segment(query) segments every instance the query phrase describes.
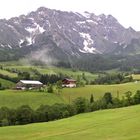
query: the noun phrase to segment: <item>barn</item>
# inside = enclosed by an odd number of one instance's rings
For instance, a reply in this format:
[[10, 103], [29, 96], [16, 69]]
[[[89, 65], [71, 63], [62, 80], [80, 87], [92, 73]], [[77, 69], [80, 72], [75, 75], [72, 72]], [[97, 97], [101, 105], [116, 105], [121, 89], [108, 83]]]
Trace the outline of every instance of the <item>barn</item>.
[[62, 87], [68, 87], [73, 88], [71, 87], [76, 87], [76, 80], [72, 79], [71, 79], [66, 78], [62, 80]]
[[31, 80], [20, 80], [16, 85], [16, 89], [24, 90], [25, 89], [40, 89], [43, 85], [44, 84], [39, 81]]

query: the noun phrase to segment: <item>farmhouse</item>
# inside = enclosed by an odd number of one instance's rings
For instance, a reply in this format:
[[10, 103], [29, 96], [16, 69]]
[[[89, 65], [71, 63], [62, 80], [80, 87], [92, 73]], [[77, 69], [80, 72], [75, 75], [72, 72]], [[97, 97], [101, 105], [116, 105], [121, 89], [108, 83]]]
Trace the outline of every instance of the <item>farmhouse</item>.
[[22, 89], [20, 90], [29, 89], [40, 89], [43, 85], [40, 81], [28, 80], [20, 80], [16, 85], [16, 89]]
[[62, 80], [62, 87], [68, 87], [73, 88], [71, 87], [76, 87], [76, 80], [72, 79], [71, 79], [66, 78]]

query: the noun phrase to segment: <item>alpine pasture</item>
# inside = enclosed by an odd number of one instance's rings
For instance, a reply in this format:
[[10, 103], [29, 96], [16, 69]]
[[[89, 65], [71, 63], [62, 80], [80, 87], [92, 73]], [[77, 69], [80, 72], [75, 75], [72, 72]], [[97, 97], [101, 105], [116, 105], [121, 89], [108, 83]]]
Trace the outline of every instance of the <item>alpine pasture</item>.
[[136, 82], [132, 82], [132, 83], [119, 84], [111, 85], [88, 85], [84, 87], [70, 88], [63, 88], [61, 93], [58, 94], [54, 92], [54, 93], [43, 92], [35, 91], [29, 91], [3, 90], [0, 91], [0, 107], [4, 106], [8, 107], [12, 107], [14, 108], [18, 107], [22, 105], [28, 105], [34, 108], [36, 108], [42, 104], [47, 105], [45, 104], [51, 105], [55, 103], [72, 103], [72, 101], [78, 97], [84, 97], [88, 99], [90, 99], [92, 93], [95, 99], [95, 100], [101, 98], [104, 94], [106, 92], [111, 92], [114, 97], [118, 97], [121, 99], [125, 92], [130, 91], [133, 93], [134, 93], [138, 90], [140, 90], [140, 82], [134, 83]]
[[32, 124], [20, 126], [2, 127], [0, 129], [0, 140], [16, 140], [14, 139], [23, 140], [86, 140], [84, 139], [91, 140], [139, 140], [140, 138], [140, 132], [139, 134], [140, 127], [140, 123], [139, 119], [140, 113], [140, 105], [136, 105], [138, 106], [134, 106], [116, 109], [112, 109], [100, 111], [92, 112], [94, 113], [86, 113], [77, 115], [73, 117], [51, 122], [41, 123]]

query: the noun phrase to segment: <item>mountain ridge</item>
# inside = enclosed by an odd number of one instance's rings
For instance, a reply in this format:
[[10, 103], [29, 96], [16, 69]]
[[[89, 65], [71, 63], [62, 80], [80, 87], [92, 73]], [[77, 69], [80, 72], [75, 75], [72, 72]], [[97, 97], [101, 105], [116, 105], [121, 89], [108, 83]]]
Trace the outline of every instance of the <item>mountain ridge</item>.
[[[0, 20], [1, 26], [0, 32], [1, 31], [0, 38], [1, 36], [0, 43], [1, 47], [6, 47], [11, 48], [16, 46], [21, 47], [25, 45], [28, 46], [36, 43], [36, 37], [41, 34], [46, 33], [46, 35], [52, 34], [54, 41], [59, 47], [70, 51], [71, 47], [73, 48], [76, 46], [80, 52], [85, 53], [105, 53], [111, 51], [106, 48], [110, 45], [115, 46], [115, 43], [123, 44], [129, 44], [133, 38], [140, 38], [140, 34], [131, 28], [125, 29], [114, 17], [110, 15], [106, 15], [102, 14], [98, 16], [92, 13], [86, 12], [82, 14], [75, 12], [65, 12], [58, 10], [53, 10], [43, 7], [39, 7], [35, 12], [31, 12], [26, 15], [20, 15], [22, 16], [12, 18], [8, 20]], [[5, 29], [7, 31], [2, 36], [2, 33]], [[65, 43], [67, 44], [67, 48], [63, 48]], [[107, 47], [104, 47], [103, 43], [107, 43]], [[62, 41], [57, 40], [61, 39]], [[8, 36], [5, 38], [3, 37]]]
[[106, 15], [102, 14], [97, 16], [93, 13], [86, 12], [82, 13], [75, 12], [71, 12], [56, 10], [49, 9], [44, 7], [40, 7], [35, 11], [31, 12], [26, 15], [21, 15], [18, 17], [14, 17], [8, 20], [2, 19], [0, 21], [0, 52], [1, 56], [0, 59], [1, 61], [14, 59], [18, 59], [24, 57], [29, 59], [43, 61], [44, 63], [47, 59], [47, 63], [57, 63], [58, 61], [62, 61], [66, 63], [73, 63], [78, 59], [90, 56], [97, 58], [93, 55], [118, 55], [139, 54], [140, 50], [140, 42], [139, 44], [140, 36], [140, 32], [135, 31], [132, 27], [125, 29], [112, 15]]

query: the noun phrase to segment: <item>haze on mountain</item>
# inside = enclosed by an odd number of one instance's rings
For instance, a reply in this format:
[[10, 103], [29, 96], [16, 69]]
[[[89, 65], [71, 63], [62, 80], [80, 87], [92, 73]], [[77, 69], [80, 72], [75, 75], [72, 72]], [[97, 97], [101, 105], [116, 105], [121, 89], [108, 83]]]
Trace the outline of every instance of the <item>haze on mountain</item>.
[[111, 15], [107, 15], [103, 14], [99, 15], [95, 15], [94, 13], [86, 12], [83, 13], [62, 11], [49, 9], [44, 7], [41, 7], [34, 11], [31, 12], [26, 15], [21, 15], [18, 17], [13, 17], [8, 20], [4, 19], [0, 20], [0, 61], [14, 60], [18, 60], [22, 58], [26, 58], [29, 62], [41, 62], [47, 64], [51, 64], [59, 66], [75, 68], [91, 71], [95, 70], [95, 68], [99, 70], [102, 69], [106, 69], [120, 67], [122, 60], [128, 60], [123, 58], [125, 56], [133, 54], [135, 55], [140, 53], [140, 33], [136, 31], [132, 28], [126, 28], [121, 25], [116, 18]]
[[[59, 66], [90, 71], [106, 70], [124, 67], [124, 63], [126, 66], [139, 68], [140, 66], [139, 62], [140, 46], [140, 32], [136, 31], [131, 27], [126, 27], [120, 23], [117, 18], [110, 14], [96, 14], [93, 12], [83, 12], [79, 9], [75, 7], [75, 5], [82, 5], [84, 1], [80, 4], [76, 1], [74, 7], [77, 9], [67, 10], [58, 10], [59, 8], [54, 9], [47, 8], [43, 6], [32, 11], [29, 10], [28, 7], [31, 9], [39, 4], [36, 0], [32, 6], [32, 1], [26, 2], [27, 14], [24, 14], [24, 12], [18, 16], [15, 16], [8, 19], [0, 19], [0, 61], [18, 60], [25, 59], [31, 64], [42, 64]], [[14, 8], [18, 11], [18, 6], [19, 2], [16, 2]], [[107, 10], [107, 6], [111, 6], [112, 2], [104, 6]], [[23, 0], [20, 4], [24, 7]], [[11, 9], [7, 7], [8, 11]], [[65, 7], [69, 4], [68, 2]], [[64, 1], [63, 5], [66, 3]], [[15, 7], [17, 5], [17, 10]], [[115, 5], [118, 7], [118, 4]], [[95, 5], [98, 3], [94, 3]], [[121, 6], [120, 9], [121, 12]]]

